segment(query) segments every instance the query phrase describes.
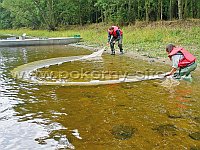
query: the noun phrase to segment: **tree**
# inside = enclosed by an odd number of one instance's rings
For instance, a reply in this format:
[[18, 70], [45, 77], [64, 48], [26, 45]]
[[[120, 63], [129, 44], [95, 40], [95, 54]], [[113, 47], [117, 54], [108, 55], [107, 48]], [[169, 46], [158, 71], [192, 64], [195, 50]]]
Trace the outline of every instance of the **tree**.
[[25, 27], [30, 26], [28, 27], [37, 28], [35, 27], [40, 26], [39, 20], [41, 19], [39, 18], [38, 17], [37, 13], [34, 8], [33, 10], [33, 5], [32, 0], [4, 0], [2, 4], [2, 7], [8, 11], [10, 12], [10, 16], [12, 17], [12, 26], [15, 27]]
[[158, 18], [157, 16], [158, 20], [160, 20], [158, 19], [163, 20], [163, 0], [158, 0]]
[[183, 19], [183, 15], [181, 14], [183, 14], [182, 7], [182, 0], [178, 0], [178, 12], [179, 20], [182, 20]]
[[[3, 8], [1, 3], [0, 4], [0, 29], [5, 29], [12, 28], [12, 17], [9, 15], [11, 15], [9, 11], [8, 10]], [[0, 3], [1, 2], [3, 1], [0, 1]]]
[[54, 2], [55, 4], [54, 0], [33, 0], [33, 3], [36, 9], [42, 18], [41, 22], [42, 20], [42, 24], [43, 23], [48, 26], [46, 27], [50, 30], [54, 30], [52, 31], [56, 30], [56, 27], [58, 23], [56, 19], [55, 18], [55, 10], [54, 6], [55, 8]]
[[173, 0], [170, 0], [169, 11], [169, 20], [171, 21], [173, 17], [172, 11], [173, 7], [172, 8]]
[[149, 13], [150, 1], [149, 0], [145, 0], [145, 10], [146, 22], [149, 22]]
[[184, 12], [183, 15], [184, 13], [184, 18], [187, 18], [188, 16], [188, 0], [185, 0], [184, 3]]
[[168, 20], [178, 19], [180, 20], [190, 18], [200, 18], [200, 0], [0, 0], [0, 28], [15, 28], [26, 27], [35, 29], [44, 28], [50, 30], [55, 30], [60, 27], [70, 25], [82, 25], [86, 24], [103, 22], [106, 23], [112, 23], [118, 25], [127, 25], [135, 22], [135, 20], [139, 20], [149, 22], [149, 21]]

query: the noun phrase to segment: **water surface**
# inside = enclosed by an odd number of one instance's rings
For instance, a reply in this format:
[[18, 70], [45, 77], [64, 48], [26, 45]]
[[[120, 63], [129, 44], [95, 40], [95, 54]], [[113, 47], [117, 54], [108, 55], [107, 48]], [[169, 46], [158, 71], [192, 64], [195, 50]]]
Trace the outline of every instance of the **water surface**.
[[[59, 149], [68, 147], [70, 149], [111, 149], [115, 150], [128, 149], [132, 150], [153, 149], [157, 150], [164, 149], [188, 149], [200, 146], [198, 139], [191, 138], [190, 134], [199, 132], [199, 127], [200, 111], [199, 113], [200, 102], [199, 97], [200, 79], [198, 71], [194, 75], [194, 82], [191, 83], [182, 81], [178, 86], [173, 86], [163, 87], [160, 80], [108, 85], [83, 87], [41, 86], [16, 80], [11, 75], [11, 70], [20, 65], [31, 62], [44, 59], [67, 56], [86, 55], [91, 53], [91, 51], [79, 48], [75, 48], [68, 46], [40, 46], [41, 47], [5, 48], [0, 48], [0, 97], [0, 149], [6, 150], [15, 149], [48, 149]], [[95, 71], [100, 72], [105, 71], [114, 71], [121, 75], [125, 72], [134, 74], [137, 73], [140, 78], [144, 72], [146, 74], [161, 71], [167, 71], [171, 68], [169, 66], [143, 62], [122, 56], [112, 56], [104, 54], [102, 60], [92, 60], [86, 61], [65, 63], [61, 65], [40, 69], [44, 71], [63, 71], [70, 72], [74, 71], [79, 72], [83, 69], [89, 72]], [[92, 78], [85, 75], [85, 78], [80, 79], [70, 78], [69, 81], [86, 81]], [[110, 78], [110, 74], [105, 77]]]

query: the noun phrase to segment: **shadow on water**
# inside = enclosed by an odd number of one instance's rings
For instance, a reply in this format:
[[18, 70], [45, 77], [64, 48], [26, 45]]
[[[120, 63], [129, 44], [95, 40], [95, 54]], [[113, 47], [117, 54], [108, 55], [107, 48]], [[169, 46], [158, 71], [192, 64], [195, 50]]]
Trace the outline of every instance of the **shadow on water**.
[[[48, 47], [45, 46], [41, 47], [11, 48], [0, 48], [1, 63], [0, 68], [1, 95], [0, 108], [0, 149], [60, 149], [64, 148], [73, 149], [131, 149], [153, 149], [157, 150], [164, 149], [182, 149], [199, 148], [199, 119], [200, 115], [199, 111], [200, 103], [199, 98], [200, 78], [197, 72], [194, 75], [194, 82], [192, 83], [181, 81], [180, 85], [172, 86], [164, 86], [162, 80], [107, 85], [82, 87], [40, 86], [15, 80], [11, 76], [10, 71], [17, 66], [34, 61], [50, 58], [66, 56], [84, 55], [91, 53], [90, 51], [66, 46], [54, 46]], [[88, 71], [114, 71], [122, 73], [126, 72], [133, 73], [151, 73], [159, 70], [168, 71], [170, 67], [162, 65], [156, 65], [136, 60], [122, 56], [111, 56], [104, 54], [103, 60], [95, 62], [89, 61], [66, 63], [59, 66], [41, 69], [47, 71], [68, 71], [66, 72], [79, 71], [83, 68]]]

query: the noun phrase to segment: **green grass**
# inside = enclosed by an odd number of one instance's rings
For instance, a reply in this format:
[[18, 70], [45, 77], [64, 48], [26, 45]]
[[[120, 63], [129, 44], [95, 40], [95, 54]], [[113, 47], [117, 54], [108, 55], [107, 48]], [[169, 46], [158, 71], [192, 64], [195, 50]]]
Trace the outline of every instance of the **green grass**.
[[[175, 23], [168, 25], [167, 24], [147, 25], [143, 27], [138, 25], [125, 27], [122, 28], [124, 33], [124, 47], [125, 51], [134, 51], [139, 53], [144, 54], [150, 57], [166, 57], [165, 46], [169, 43], [174, 43], [175, 45], [179, 45], [184, 47], [194, 54], [200, 59], [200, 26], [196, 25], [180, 24], [179, 26], [179, 22], [175, 22]], [[10, 30], [0, 30], [0, 34], [8, 34], [21, 35], [25, 32], [28, 36], [43, 37], [62, 37], [73, 36], [77, 34], [80, 34], [84, 41], [84, 44], [97, 46], [101, 46], [106, 45], [107, 41], [107, 29], [110, 25], [96, 24], [80, 27], [72, 27], [68, 29], [57, 31], [50, 32], [45, 30], [32, 30], [28, 29]]]

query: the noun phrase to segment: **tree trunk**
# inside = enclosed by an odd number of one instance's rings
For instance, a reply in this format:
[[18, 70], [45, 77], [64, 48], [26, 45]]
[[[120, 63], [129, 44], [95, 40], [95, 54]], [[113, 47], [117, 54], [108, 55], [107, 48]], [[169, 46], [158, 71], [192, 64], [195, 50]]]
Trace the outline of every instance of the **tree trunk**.
[[129, 0], [128, 5], [128, 23], [130, 23], [131, 19], [131, 0]]
[[101, 8], [101, 17], [103, 23], [104, 21], [103, 8], [102, 10]]
[[145, 10], [146, 18], [146, 22], [149, 22], [149, 0], [145, 0]]
[[188, 9], [187, 4], [188, 6], [188, 0], [185, 0], [184, 11], [184, 18], [185, 20], [188, 16], [188, 12], [187, 14]]
[[49, 30], [54, 30], [52, 31], [56, 30], [56, 23], [57, 25], [54, 15], [54, 1], [52, 0], [48, 0], [47, 4], [49, 13], [48, 12], [49, 16], [48, 14], [49, 20], [49, 24], [50, 22], [49, 26]]
[[137, 15], [139, 21], [140, 19], [140, 0], [138, 0], [138, 10]]
[[198, 11], [198, 18], [200, 18], [200, 4], [197, 6], [199, 6]]
[[96, 16], [95, 21], [97, 23], [98, 23], [98, 7], [95, 13], [95, 18]]
[[183, 14], [182, 5], [182, 0], [178, 0], [178, 14], [179, 20], [182, 20], [183, 19], [183, 15], [181, 14]]
[[[37, 8], [43, 19], [45, 24], [46, 24], [49, 30], [55, 30], [55, 26], [51, 24], [51, 16], [50, 18], [51, 14], [47, 14], [43, 12], [45, 11], [41, 8], [40, 3], [40, 1], [36, 0], [32, 1], [34, 2], [36, 8]], [[49, 5], [46, 7], [50, 7], [50, 3]]]
[[108, 23], [107, 22], [107, 10], [105, 10], [104, 13], [104, 22]]
[[160, 13], [161, 15], [160, 8], [160, 4], [161, 0], [158, 0], [158, 7], [157, 12], [158, 10], [157, 15], [157, 21], [160, 20]]
[[161, 12], [160, 15], [160, 19], [162, 22], [163, 18], [163, 4], [162, 0], [161, 0], [160, 11]]
[[197, 9], [198, 13], [197, 11], [197, 16], [195, 17], [200, 18], [200, 2], [198, 0], [197, 5]]
[[193, 0], [191, 0], [190, 3], [190, 17], [194, 18], [193, 17]]
[[173, 18], [172, 13], [172, 1], [174, 0], [170, 0], [169, 15], [170, 21], [172, 21], [172, 16]]
[[81, 5], [81, 0], [79, 0], [79, 25], [83, 26], [81, 25], [83, 25], [82, 22], [82, 18]]

